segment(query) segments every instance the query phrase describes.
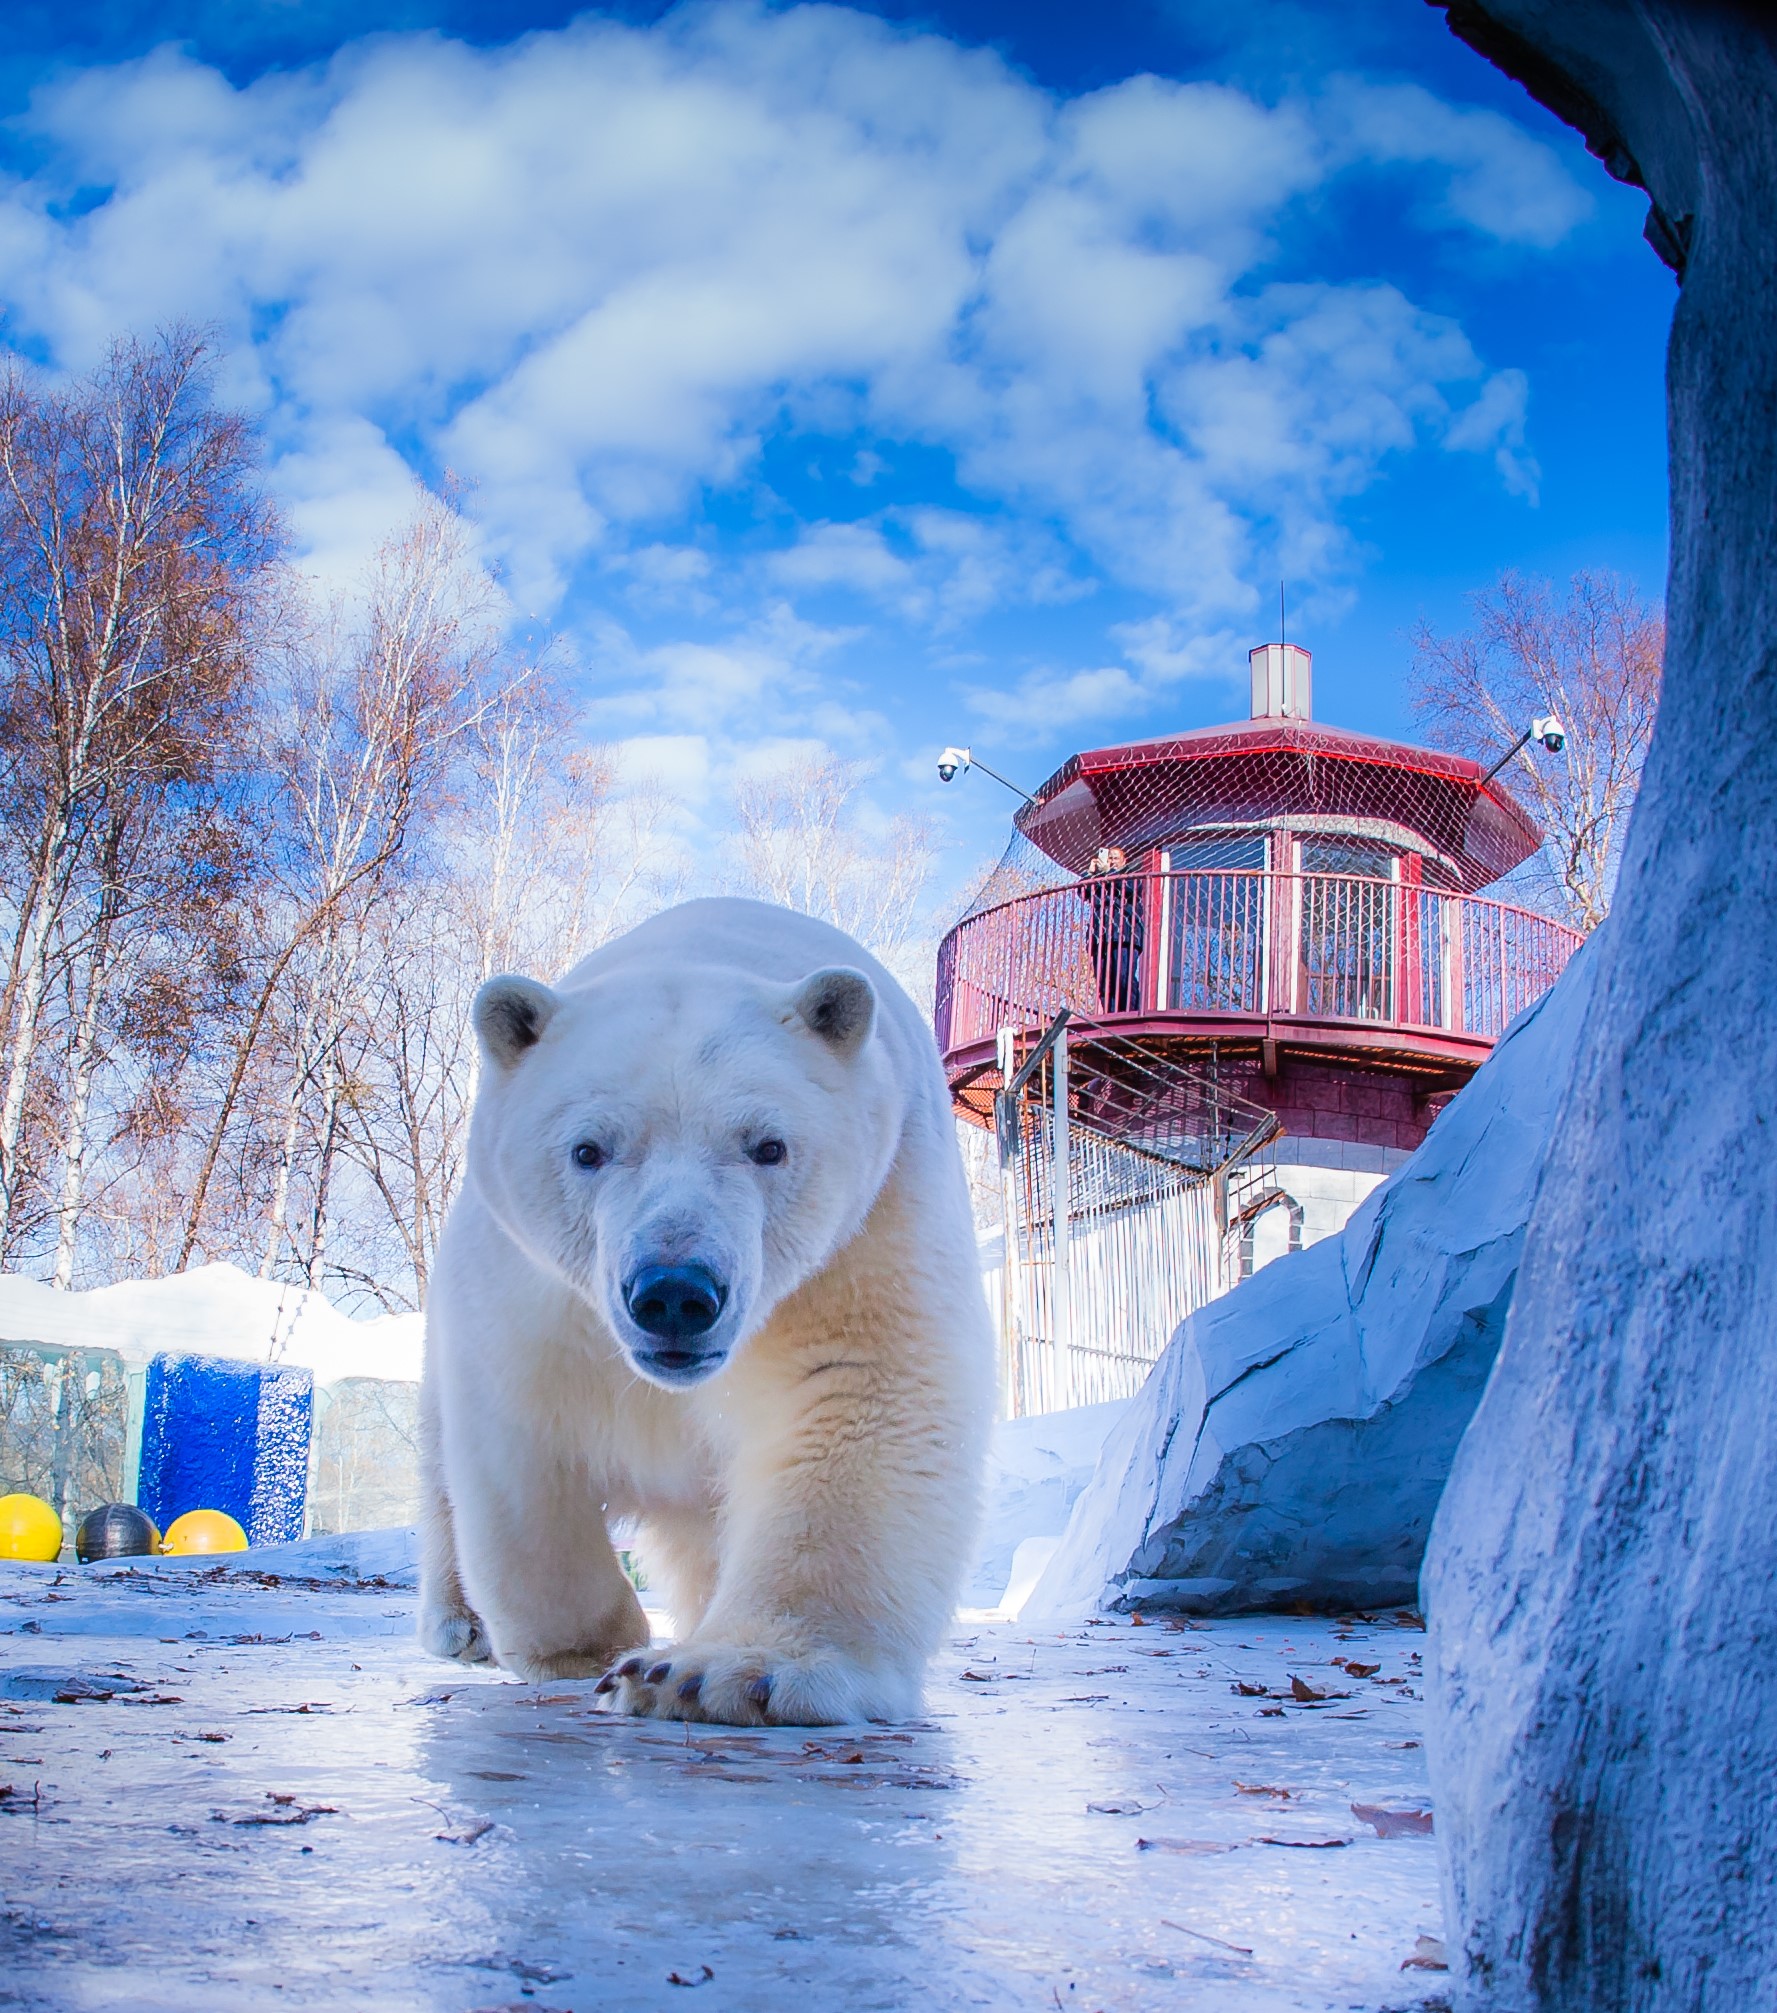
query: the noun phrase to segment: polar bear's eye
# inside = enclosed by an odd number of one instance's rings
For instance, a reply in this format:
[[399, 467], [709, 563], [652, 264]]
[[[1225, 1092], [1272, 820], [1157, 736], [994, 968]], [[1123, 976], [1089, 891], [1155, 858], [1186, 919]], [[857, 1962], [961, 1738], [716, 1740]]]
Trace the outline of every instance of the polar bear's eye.
[[783, 1140], [770, 1136], [757, 1142], [749, 1150], [749, 1158], [756, 1164], [763, 1166], [778, 1165], [787, 1158], [787, 1147]]
[[605, 1152], [597, 1143], [590, 1141], [581, 1141], [573, 1147], [571, 1157], [575, 1165], [584, 1169], [596, 1169], [604, 1164], [606, 1157]]

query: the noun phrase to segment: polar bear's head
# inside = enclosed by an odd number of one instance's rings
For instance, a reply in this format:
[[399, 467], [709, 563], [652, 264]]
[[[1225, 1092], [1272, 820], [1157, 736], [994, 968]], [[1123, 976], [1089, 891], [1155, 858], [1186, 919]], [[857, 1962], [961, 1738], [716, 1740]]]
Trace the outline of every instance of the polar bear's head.
[[860, 1227], [884, 1181], [898, 1142], [899, 1102], [880, 1046], [875, 988], [860, 971], [826, 968], [784, 987], [740, 973], [626, 967], [560, 992], [526, 977], [497, 977], [481, 988], [472, 1013], [484, 1060], [470, 1144], [471, 1177], [503, 1227], [535, 1261], [565, 1281], [596, 1311], [638, 1372], [657, 1384], [684, 1388], [716, 1374], [781, 1301], [817, 1272]]

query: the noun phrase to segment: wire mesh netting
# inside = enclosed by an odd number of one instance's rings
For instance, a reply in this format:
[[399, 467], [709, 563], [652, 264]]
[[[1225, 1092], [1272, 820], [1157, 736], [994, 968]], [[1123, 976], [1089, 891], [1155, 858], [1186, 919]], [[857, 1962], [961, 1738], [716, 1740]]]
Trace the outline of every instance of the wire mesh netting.
[[[1268, 1153], [1279, 1119], [1235, 1090], [1273, 1097], [1296, 1134], [1406, 1151], [1511, 1020], [1553, 984], [1581, 937], [1549, 916], [1482, 894], [1538, 851], [1537, 824], [1478, 762], [1313, 723], [1308, 714], [1309, 653], [1279, 643], [1253, 652], [1253, 719], [1074, 755], [1019, 810], [1008, 851], [939, 950], [934, 1019], [959, 1113], [999, 1129], [1006, 1245], [1003, 1309], [1008, 1405], [1027, 1412], [1133, 1391], [1179, 1321], [1255, 1263], [1255, 1222], [1271, 1204], [1291, 1210], [1289, 1241], [1300, 1243], [1302, 1208], [1271, 1181]], [[1052, 1058], [1006, 1097], [1018, 1058], [1063, 1020], [1072, 1067], [1063, 1126], [1053, 1114]], [[1057, 1209], [1057, 1154], [1064, 1151], [1067, 1186]]]
[[1286, 868], [1277, 837], [1322, 843], [1318, 857], [1300, 863], [1309, 870], [1366, 874], [1386, 863], [1414, 864], [1413, 879], [1452, 892], [1473, 892], [1496, 881], [1536, 850], [1543, 836], [1532, 818], [1502, 786], [1466, 757], [1412, 747], [1294, 717], [1260, 718], [1081, 753], [1069, 759], [1017, 814], [1015, 838], [972, 904], [974, 911], [1092, 873], [1132, 866], [1154, 850], [1184, 849], [1176, 867]]
[[1540, 833], [1526, 812], [1474, 762], [1290, 718], [1271, 717], [1073, 756], [1019, 813], [1008, 851], [940, 950], [936, 1004], [939, 1038], [947, 1054], [993, 1040], [1000, 1026], [1042, 1027], [1065, 1008], [1078, 1020], [1230, 1015], [1376, 1024], [1490, 1040], [1552, 983], [1581, 939], [1553, 918], [1476, 893], [1536, 851]]

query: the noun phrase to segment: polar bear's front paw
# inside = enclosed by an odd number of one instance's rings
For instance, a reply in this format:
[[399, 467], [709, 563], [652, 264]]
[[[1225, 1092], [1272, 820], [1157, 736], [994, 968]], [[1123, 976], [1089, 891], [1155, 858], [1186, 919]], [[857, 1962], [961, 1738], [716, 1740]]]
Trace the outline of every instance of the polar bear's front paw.
[[691, 1642], [631, 1656], [606, 1672], [596, 1690], [610, 1697], [614, 1710], [642, 1716], [741, 1725], [829, 1725], [907, 1717], [918, 1707], [918, 1683], [873, 1671], [837, 1650], [822, 1648], [800, 1651]]
[[489, 1638], [478, 1617], [468, 1609], [427, 1603], [422, 1606], [417, 1624], [422, 1647], [436, 1657], [473, 1664], [490, 1661], [492, 1654]]

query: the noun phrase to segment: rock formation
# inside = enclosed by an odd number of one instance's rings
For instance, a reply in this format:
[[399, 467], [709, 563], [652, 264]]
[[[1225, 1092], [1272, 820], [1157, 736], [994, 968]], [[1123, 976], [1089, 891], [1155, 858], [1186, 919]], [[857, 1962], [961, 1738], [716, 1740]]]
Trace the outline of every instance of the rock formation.
[[1571, 1067], [1595, 953], [1588, 948], [1546, 998], [1520, 1019], [1407, 1164], [1369, 1197], [1340, 1234], [1272, 1265], [1187, 1320], [1107, 1441], [1094, 1478], [1023, 1614], [1069, 1620], [1097, 1608], [1160, 1607], [1207, 1614], [1294, 1606], [1365, 1607], [1414, 1601], [1425, 1542], [1456, 1451], [1498, 1350], [1532, 1201]]
[[1481, 2013], [1737, 2013], [1771, 2003], [1777, 1968], [1777, 1333], [1777, 946], [1777, 254], [1777, 20], [1770, 9], [1646, 0], [1457, 0], [1450, 23], [1581, 130], [1612, 171], [1651, 192], [1650, 241], [1682, 275], [1668, 366], [1673, 532], [1665, 697], [1606, 942], [1601, 942], [1567, 1112], [1547, 1165], [1500, 1358], [1441, 1505], [1425, 1578], [1432, 1629], [1432, 1761], [1447, 1888], [1447, 1935], [1461, 2005]]

